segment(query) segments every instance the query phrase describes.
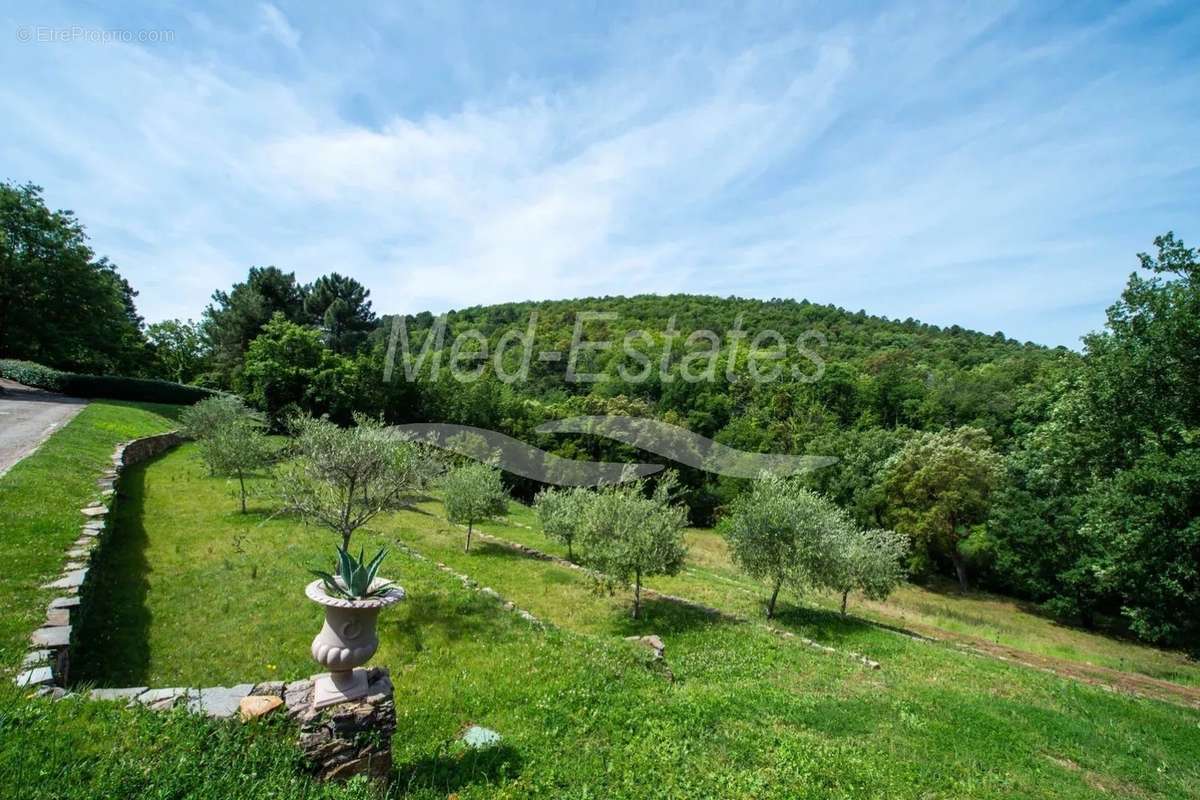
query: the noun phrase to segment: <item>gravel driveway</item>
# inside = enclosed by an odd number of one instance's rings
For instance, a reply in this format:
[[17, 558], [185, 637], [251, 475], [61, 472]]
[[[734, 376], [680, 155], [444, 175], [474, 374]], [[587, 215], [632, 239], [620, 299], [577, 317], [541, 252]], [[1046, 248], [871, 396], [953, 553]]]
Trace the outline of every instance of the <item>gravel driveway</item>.
[[0, 476], [5, 473], [22, 458], [35, 450], [49, 435], [72, 419], [86, 404], [86, 400], [68, 397], [25, 386], [0, 378]]

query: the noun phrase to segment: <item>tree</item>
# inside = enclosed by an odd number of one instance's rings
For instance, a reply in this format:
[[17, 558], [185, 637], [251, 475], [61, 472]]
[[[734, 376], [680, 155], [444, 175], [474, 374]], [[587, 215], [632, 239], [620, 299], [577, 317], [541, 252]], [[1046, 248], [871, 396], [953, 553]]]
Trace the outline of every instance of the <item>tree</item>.
[[592, 493], [585, 489], [576, 487], [567, 489], [545, 489], [537, 495], [534, 503], [543, 531], [552, 538], [566, 545], [568, 552], [568, 559], [574, 561], [572, 546], [580, 526], [584, 505], [591, 499]]
[[857, 590], [870, 600], [883, 601], [903, 581], [906, 574], [904, 560], [908, 550], [908, 537], [885, 529], [863, 530], [855, 525], [835, 526], [828, 546], [822, 556], [818, 579], [821, 584], [841, 595], [841, 614], [846, 615], [848, 595]]
[[[231, 435], [229, 431], [250, 430], [261, 433], [264, 421], [261, 415], [246, 406], [236, 395], [219, 395], [204, 399], [183, 410], [180, 417], [183, 432], [200, 444], [201, 455], [209, 470], [210, 475], [229, 474], [226, 470], [236, 461], [237, 456], [226, 456], [224, 452], [228, 447], [236, 446], [236, 437]], [[247, 469], [252, 470], [266, 464], [255, 464], [253, 456], [248, 456]]]
[[376, 320], [369, 299], [370, 292], [355, 279], [342, 276], [335, 272], [317, 279], [310, 288], [304, 300], [305, 311], [324, 333], [327, 345], [335, 352], [342, 354], [351, 353], [366, 340], [366, 335], [375, 325]]
[[767, 605], [767, 619], [773, 618], [780, 590], [786, 585], [798, 591], [818, 583], [824, 554], [832, 538], [852, 524], [846, 515], [826, 498], [800, 486], [796, 480], [764, 473], [747, 493], [735, 498], [723, 529], [735, 563], [751, 577], [769, 582], [771, 592]]
[[299, 411], [309, 414], [327, 413], [342, 419], [352, 418], [353, 393], [353, 373], [347, 360], [331, 352], [323, 343], [319, 332], [287, 320], [282, 314], [276, 314], [263, 328], [261, 334], [251, 342], [245, 356], [243, 368], [236, 382], [237, 388], [254, 403], [265, 410], [272, 422], [278, 422], [289, 414]]
[[652, 494], [647, 496], [644, 483], [640, 481], [605, 489], [593, 494], [588, 502], [581, 504], [580, 541], [585, 550], [587, 563], [608, 578], [634, 586], [632, 618], [640, 619], [642, 582], [646, 576], [676, 574], [682, 566], [686, 552], [682, 534], [687, 522], [686, 508], [673, 502], [670, 496], [677, 484], [672, 477], [659, 480]]
[[205, 354], [204, 340], [198, 325], [190, 320], [185, 322], [175, 319], [151, 324], [146, 331], [146, 336], [158, 368], [158, 374], [163, 377], [181, 383], [191, 383], [196, 379], [202, 370]]
[[296, 458], [280, 469], [277, 483], [284, 510], [300, 515], [304, 520], [325, 527], [341, 537], [343, 550], [348, 549], [352, 534], [380, 513], [410, 506], [424, 489], [436, 471], [436, 462], [425, 447], [393, 435], [378, 421], [359, 415], [353, 428], [341, 428], [324, 419], [297, 417], [292, 420]]
[[484, 463], [471, 463], [453, 469], [446, 476], [443, 484], [445, 513], [451, 523], [468, 526], [464, 552], [469, 552], [474, 524], [503, 515], [507, 511], [508, 495], [503, 486], [499, 470]]
[[0, 181], [0, 358], [26, 359], [64, 370], [110, 374], [139, 374], [145, 359], [145, 343], [134, 303], [135, 291], [105, 258], [97, 258], [88, 245], [84, 227], [69, 210], [51, 211], [44, 203], [41, 187], [31, 184], [20, 186]]
[[948, 557], [952, 561], [962, 592], [967, 590], [966, 560], [960, 547], [971, 533], [972, 527], [986, 520], [991, 493], [1001, 478], [1002, 460], [990, 447], [990, 436], [981, 429], [964, 426], [951, 431], [920, 434], [912, 439], [888, 461], [885, 471], [885, 485], [890, 506], [889, 515], [893, 520], [897, 531], [907, 534], [926, 548]]
[[260, 425], [252, 417], [240, 416], [220, 423], [213, 432], [199, 443], [212, 474], [236, 477], [239, 484], [241, 513], [245, 514], [247, 493], [245, 478], [252, 473], [269, 465], [274, 459], [275, 451]]
[[204, 311], [201, 327], [212, 353], [216, 381], [225, 388], [232, 387], [240, 371], [242, 359], [251, 343], [277, 313], [290, 322], [304, 322], [304, 289], [296, 281], [293, 273], [286, 273], [274, 266], [262, 267], [251, 267], [246, 281], [235, 284], [229, 292], [215, 291], [211, 303]]

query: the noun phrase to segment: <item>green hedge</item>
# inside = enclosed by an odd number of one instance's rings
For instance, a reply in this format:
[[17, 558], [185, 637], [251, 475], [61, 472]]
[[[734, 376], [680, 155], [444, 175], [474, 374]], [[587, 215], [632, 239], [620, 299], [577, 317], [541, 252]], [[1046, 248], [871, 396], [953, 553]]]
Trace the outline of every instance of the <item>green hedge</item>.
[[215, 390], [154, 379], [146, 379], [117, 376], [101, 376], [64, 372], [31, 362], [0, 359], [0, 377], [15, 381], [22, 384], [79, 397], [112, 399], [185, 405], [189, 405], [205, 398], [222, 394]]

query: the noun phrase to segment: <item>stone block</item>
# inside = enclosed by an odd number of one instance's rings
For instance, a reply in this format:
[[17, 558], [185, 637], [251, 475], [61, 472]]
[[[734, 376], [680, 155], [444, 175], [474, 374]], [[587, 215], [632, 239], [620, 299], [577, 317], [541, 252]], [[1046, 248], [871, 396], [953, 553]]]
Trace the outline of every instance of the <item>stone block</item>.
[[143, 704], [152, 710], [168, 710], [186, 698], [189, 690], [185, 688], [163, 688], [159, 689], [150, 689], [136, 696], [136, 702]]
[[91, 700], [106, 701], [117, 701], [121, 700], [132, 701], [140, 695], [148, 691], [148, 687], [107, 688], [92, 689], [88, 696]]
[[28, 652], [24, 657], [22, 661], [22, 668], [30, 668], [40, 666], [48, 665], [52, 657], [51, 651], [47, 649], [36, 649]]
[[97, 519], [105, 516], [109, 513], [109, 509], [105, 506], [101, 505], [94, 505], [83, 509], [81, 509], [81, 513], [85, 516], [91, 519]]
[[254, 695], [271, 696], [283, 698], [286, 685], [284, 681], [269, 681], [256, 684], [250, 694]]
[[48, 685], [54, 683], [54, 676], [50, 667], [46, 666], [36, 668], [20, 673], [15, 680], [17, 686], [26, 687]]
[[58, 608], [48, 607], [45, 625], [48, 627], [61, 626], [68, 626], [70, 623], [70, 613], [68, 608]]
[[83, 584], [88, 571], [87, 567], [66, 572], [62, 577], [55, 581], [44, 585], [42, 588], [51, 589], [68, 589], [72, 588], [76, 589]]
[[49, 605], [49, 608], [71, 608], [78, 607], [81, 603], [79, 596], [68, 596], [66, 597], [59, 597], [52, 600]]
[[65, 626], [43, 627], [33, 632], [30, 638], [33, 644], [39, 647], [50, 649], [67, 648], [70, 642], [71, 626]]
[[393, 690], [388, 671], [382, 668], [367, 670], [368, 694], [363, 698], [318, 709], [311, 708], [311, 681], [309, 681], [309, 710], [300, 715], [301, 727], [298, 742], [312, 771], [322, 781], [344, 781], [361, 774], [386, 783], [391, 769], [391, 739], [395, 729], [395, 712]]
[[253, 684], [243, 684], [231, 687], [215, 687], [200, 689], [195, 696], [189, 696], [188, 710], [214, 718], [228, 718], [234, 716], [239, 710], [240, 701], [249, 695], [254, 686]]

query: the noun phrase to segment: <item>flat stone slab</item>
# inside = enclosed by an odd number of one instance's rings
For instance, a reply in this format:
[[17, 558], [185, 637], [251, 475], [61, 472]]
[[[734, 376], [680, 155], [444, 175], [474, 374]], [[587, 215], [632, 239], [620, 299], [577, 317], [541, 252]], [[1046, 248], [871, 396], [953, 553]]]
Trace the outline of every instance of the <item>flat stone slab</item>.
[[86, 577], [88, 571], [87, 567], [69, 571], [56, 581], [43, 585], [42, 588], [51, 589], [60, 589], [77, 588], [82, 585]]
[[96, 518], [106, 516], [109, 512], [108, 508], [102, 505], [95, 506], [90, 506], [81, 510], [82, 514], [90, 518]]
[[30, 638], [34, 645], [45, 648], [54, 649], [67, 647], [70, 641], [71, 625], [44, 627], [34, 631]]
[[496, 731], [480, 726], [472, 726], [463, 733], [461, 740], [469, 747], [473, 749], [480, 750], [495, 746], [500, 743], [502, 737]]
[[104, 701], [133, 700], [148, 690], [148, 687], [128, 687], [124, 688], [105, 688], [93, 689], [89, 694], [90, 699], [95, 700]]
[[216, 687], [199, 689], [198, 696], [189, 697], [188, 708], [192, 712], [202, 713], [209, 717], [218, 718], [228, 718], [239, 712], [240, 701], [248, 696], [254, 688], [254, 684], [243, 684], [232, 687]]
[[64, 565], [64, 569], [68, 571], [76, 571], [86, 569], [88, 566], [88, 562], [79, 560], [71, 560]]
[[68, 608], [48, 608], [45, 625], [48, 627], [63, 626], [68, 626], [70, 623], [70, 613]]
[[66, 554], [69, 559], [85, 559], [90, 556], [91, 548], [81, 546], [77, 546], [68, 550]]
[[47, 667], [40, 667], [20, 673], [15, 680], [17, 686], [39, 686], [53, 683], [53, 674], [51, 668]]
[[186, 688], [175, 687], [171, 688], [150, 689], [136, 696], [136, 702], [142, 703], [152, 710], [166, 710], [171, 708], [177, 703], [188, 696], [189, 690]]
[[249, 695], [239, 700], [238, 709], [240, 718], [244, 721], [264, 716], [283, 706], [283, 701], [281, 697], [273, 695]]
[[286, 685], [284, 681], [268, 681], [256, 684], [254, 688], [251, 692], [251, 695], [263, 695], [283, 698]]
[[22, 663], [22, 667], [26, 668], [44, 665], [50, 661], [52, 654], [50, 650], [44, 649], [36, 649], [28, 652], [24, 657]]
[[81, 602], [80, 598], [77, 596], [71, 596], [67, 597], [59, 597], [52, 600], [49, 605], [49, 608], [69, 608], [78, 607]]

